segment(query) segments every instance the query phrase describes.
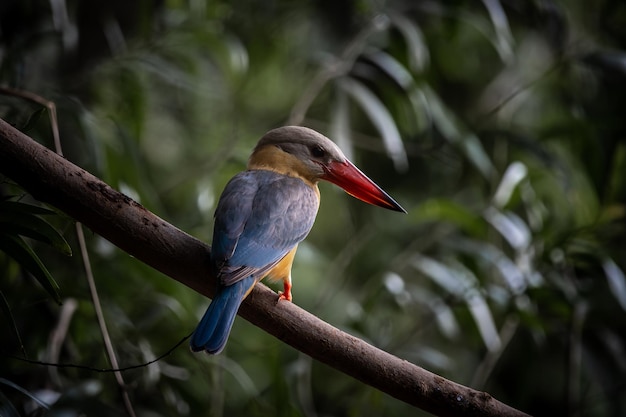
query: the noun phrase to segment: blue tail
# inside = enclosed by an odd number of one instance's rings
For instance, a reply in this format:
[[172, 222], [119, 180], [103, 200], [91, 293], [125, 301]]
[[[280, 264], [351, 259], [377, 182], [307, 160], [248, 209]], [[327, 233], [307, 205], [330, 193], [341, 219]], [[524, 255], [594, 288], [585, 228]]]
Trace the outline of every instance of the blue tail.
[[250, 276], [229, 286], [223, 286], [219, 288], [216, 295], [195, 330], [190, 341], [190, 349], [195, 352], [204, 350], [210, 354], [217, 354], [222, 351], [226, 343], [235, 319], [239, 307], [248, 291], [255, 283], [255, 278]]

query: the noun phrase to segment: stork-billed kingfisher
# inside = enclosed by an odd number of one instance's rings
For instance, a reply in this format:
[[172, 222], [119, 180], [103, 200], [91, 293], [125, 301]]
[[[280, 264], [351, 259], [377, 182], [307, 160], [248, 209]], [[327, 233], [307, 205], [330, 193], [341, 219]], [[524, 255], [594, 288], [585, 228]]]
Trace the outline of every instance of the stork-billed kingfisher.
[[307, 236], [313, 225], [320, 202], [320, 194], [317, 184], [319, 180], [329, 181], [344, 189], [347, 193], [365, 202], [395, 211], [406, 212], [402, 207], [347, 159], [337, 145], [320, 133], [304, 127], [288, 126], [271, 130], [261, 138], [249, 158], [247, 170], [234, 176], [225, 187], [217, 205], [212, 245], [211, 266], [218, 283], [216, 294], [193, 334], [190, 343], [191, 350], [217, 354], [223, 350], [240, 305], [256, 283], [265, 277], [283, 281], [284, 291], [280, 293], [279, 300], [291, 301], [291, 267], [299, 243]]

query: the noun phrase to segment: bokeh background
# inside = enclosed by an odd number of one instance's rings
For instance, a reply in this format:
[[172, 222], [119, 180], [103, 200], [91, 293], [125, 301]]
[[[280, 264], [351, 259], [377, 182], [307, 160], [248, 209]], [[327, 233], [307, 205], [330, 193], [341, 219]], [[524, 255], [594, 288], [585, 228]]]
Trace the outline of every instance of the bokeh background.
[[[488, 392], [505, 403], [538, 416], [623, 416], [626, 412], [626, 3], [620, 0], [346, 1], [236, 1], [4, 0], [0, 4], [0, 84], [37, 94], [56, 103], [64, 155], [194, 237], [210, 243], [215, 203], [228, 178], [243, 169], [253, 145], [268, 129], [289, 123], [311, 126], [335, 140], [358, 166], [399, 201], [409, 212], [405, 216], [362, 204], [329, 184], [322, 184], [322, 203], [314, 230], [300, 247], [294, 268], [294, 302], [328, 322], [383, 349], [455, 381]], [[0, 411], [3, 416], [117, 416], [126, 414], [114, 375], [82, 369], [45, 367], [22, 362], [11, 356], [109, 368], [70, 218], [34, 212], [31, 216], [46, 219], [67, 241], [75, 254], [71, 258], [36, 240], [24, 239], [58, 283], [61, 307], [20, 262], [0, 251], [0, 288], [1, 294]], [[393, 416], [426, 414], [316, 362], [238, 318], [224, 354], [214, 357], [189, 353], [185, 344], [155, 364], [124, 373], [134, 410], [141, 416]], [[209, 300], [145, 266], [89, 231], [87, 241], [104, 313], [121, 366], [140, 364], [164, 353], [192, 331]], [[6, 92], [0, 95], [0, 116], [52, 148], [49, 119], [41, 107]], [[1, 199], [37, 204], [10, 179], [0, 179]], [[16, 214], [0, 210], [0, 240], [9, 238], [6, 220]]]

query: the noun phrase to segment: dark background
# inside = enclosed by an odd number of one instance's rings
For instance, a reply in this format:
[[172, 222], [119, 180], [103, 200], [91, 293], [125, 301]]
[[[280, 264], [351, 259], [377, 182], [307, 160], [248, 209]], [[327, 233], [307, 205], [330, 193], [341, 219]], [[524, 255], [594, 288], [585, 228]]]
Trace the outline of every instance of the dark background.
[[[38, 94], [56, 103], [65, 156], [185, 231], [209, 243], [215, 202], [228, 178], [242, 169], [257, 139], [272, 127], [295, 122], [317, 129], [338, 142], [355, 163], [409, 211], [404, 216], [362, 204], [329, 185], [322, 185], [322, 203], [314, 230], [300, 247], [294, 268], [294, 302], [332, 324], [379, 347], [455, 381], [488, 392], [505, 403], [538, 416], [620, 416], [626, 414], [626, 112], [626, 4], [622, 1], [303, 1], [115, 1], [3, 0], [0, 6], [0, 84]], [[315, 362], [238, 318], [225, 353], [216, 357], [190, 353], [184, 345], [158, 363], [124, 374], [137, 415], [359, 416], [420, 415], [419, 411]], [[8, 356], [27, 354], [30, 359], [47, 360], [52, 349], [59, 349], [59, 362], [108, 368], [70, 219], [59, 215], [48, 219], [68, 241], [75, 254], [69, 258], [36, 241], [28, 241], [59, 284], [64, 305], [78, 302], [65, 338], [52, 340], [62, 309], [17, 262], [0, 252], [0, 290], [4, 298], [0, 327], [0, 410], [3, 415], [124, 415], [124, 409], [113, 374], [26, 364]], [[92, 233], [86, 235], [106, 320], [122, 367], [142, 363], [162, 354], [191, 332], [209, 301], [143, 265]], [[0, 116], [51, 147], [50, 122], [36, 105], [4, 93], [0, 98]], [[0, 190], [4, 199], [30, 201], [10, 180], [2, 179]], [[54, 405], [47, 411], [32, 401], [32, 395]]]

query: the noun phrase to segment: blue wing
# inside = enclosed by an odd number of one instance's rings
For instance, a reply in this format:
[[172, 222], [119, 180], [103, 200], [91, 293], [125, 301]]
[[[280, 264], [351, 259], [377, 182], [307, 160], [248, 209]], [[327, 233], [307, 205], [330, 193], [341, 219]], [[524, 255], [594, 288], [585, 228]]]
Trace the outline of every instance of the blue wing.
[[190, 345], [193, 351], [205, 350], [210, 353], [219, 353], [224, 347], [241, 303], [252, 287], [296, 245], [306, 237], [314, 222], [319, 202], [318, 194], [301, 180], [269, 171], [253, 170], [239, 173], [228, 183], [221, 197], [216, 210], [212, 250], [212, 266], [219, 282], [216, 295], [193, 334]]
[[222, 285], [230, 285], [250, 275], [255, 275], [259, 280], [296, 245], [306, 237], [314, 222], [319, 202], [318, 196], [312, 188], [299, 179], [264, 170], [254, 170], [241, 173], [234, 177], [226, 187], [219, 201], [216, 213], [212, 252], [213, 267]]
[[239, 307], [249, 290], [255, 285], [257, 281], [254, 276], [250, 276], [230, 286], [218, 288], [218, 292], [200, 321], [193, 334], [190, 341], [190, 349], [195, 352], [204, 350], [211, 354], [216, 354], [222, 351], [226, 343], [232, 327]]

